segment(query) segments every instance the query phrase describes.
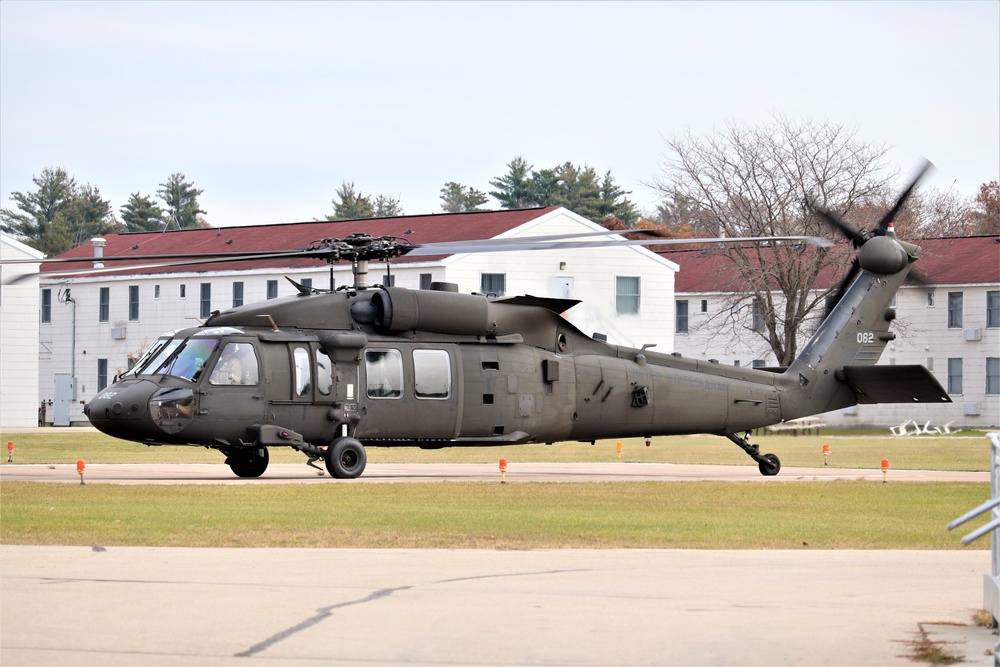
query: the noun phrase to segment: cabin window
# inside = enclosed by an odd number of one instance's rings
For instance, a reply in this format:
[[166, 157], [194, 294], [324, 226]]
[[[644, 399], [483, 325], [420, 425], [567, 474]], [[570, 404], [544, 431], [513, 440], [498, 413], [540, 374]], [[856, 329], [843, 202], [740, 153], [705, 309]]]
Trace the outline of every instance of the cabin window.
[[231, 342], [226, 344], [209, 378], [210, 385], [259, 385], [259, 368], [257, 359], [252, 346], [247, 343], [237, 343]]
[[129, 321], [139, 321], [139, 285], [132, 285], [128, 287], [128, 317]]
[[500, 273], [483, 273], [481, 276], [481, 293], [489, 295], [504, 296], [506, 289], [506, 274]]
[[640, 277], [636, 276], [617, 276], [615, 296], [616, 300], [616, 312], [619, 314], [638, 314], [640, 305]]
[[328, 396], [332, 393], [333, 383], [332, 361], [323, 349], [317, 349], [315, 355], [316, 359], [317, 387], [318, 392], [323, 396]]
[[397, 350], [366, 350], [365, 355], [367, 382], [367, 396], [373, 398], [399, 398], [402, 394], [402, 386], [403, 378], [401, 353]]
[[309, 352], [304, 348], [300, 347], [296, 347], [293, 352], [294, 370], [294, 388], [296, 397], [308, 397], [311, 389], [311, 364]]
[[987, 311], [986, 324], [988, 328], [995, 328], [1000, 327], [1000, 291], [992, 290], [987, 292]]
[[451, 379], [450, 356], [446, 350], [413, 350], [413, 356], [415, 396], [420, 399], [446, 399], [450, 397]]
[[110, 287], [101, 287], [99, 290], [99, 322], [109, 322], [110, 297]]
[[948, 358], [947, 390], [948, 394], [959, 395], [963, 393], [963, 358]]
[[51, 323], [51, 306], [52, 302], [51, 297], [51, 289], [46, 288], [41, 290], [41, 323]]
[[677, 300], [675, 303], [675, 333], [688, 333], [688, 300]]
[[963, 324], [963, 292], [948, 292], [948, 314], [947, 316], [948, 328], [961, 328]]

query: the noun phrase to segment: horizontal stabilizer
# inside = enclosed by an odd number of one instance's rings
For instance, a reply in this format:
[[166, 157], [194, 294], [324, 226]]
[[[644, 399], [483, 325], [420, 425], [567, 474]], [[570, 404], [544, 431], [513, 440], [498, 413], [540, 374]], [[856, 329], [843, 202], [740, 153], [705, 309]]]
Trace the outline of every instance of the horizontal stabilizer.
[[929, 370], [920, 365], [893, 365], [887, 366], [867, 365], [865, 366], [844, 366], [843, 372], [846, 382], [855, 393], [860, 403], [933, 403], [952, 402], [945, 390]]

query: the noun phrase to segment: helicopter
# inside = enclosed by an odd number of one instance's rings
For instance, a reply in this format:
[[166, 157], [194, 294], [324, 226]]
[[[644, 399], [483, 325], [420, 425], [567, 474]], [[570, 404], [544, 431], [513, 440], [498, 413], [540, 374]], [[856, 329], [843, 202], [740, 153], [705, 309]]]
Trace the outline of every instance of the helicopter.
[[[707, 433], [726, 437], [757, 463], [761, 475], [775, 476], [782, 467], [779, 458], [749, 441], [753, 429], [863, 403], [950, 402], [948, 394], [924, 366], [875, 366], [892, 333], [892, 299], [920, 254], [920, 247], [897, 238], [891, 223], [927, 166], [871, 231], [856, 231], [832, 213], [810, 205], [811, 209], [858, 249], [830, 309], [799, 355], [787, 368], [759, 369], [736, 367], [615, 344], [584, 333], [562, 315], [580, 301], [527, 295], [498, 297], [460, 293], [454, 283], [433, 283], [430, 290], [367, 284], [368, 263], [409, 255], [589, 247], [612, 244], [743, 243], [762, 239], [608, 239], [609, 232], [592, 233], [602, 239], [581, 239], [588, 234], [417, 244], [398, 238], [359, 234], [316, 241], [300, 251], [180, 257], [175, 264], [301, 258], [351, 262], [355, 284], [325, 291], [296, 283], [298, 294], [213, 312], [203, 324], [162, 335], [131, 368], [84, 405], [90, 423], [109, 436], [151, 445], [201, 446], [219, 450], [235, 475], [252, 479], [267, 471], [270, 447], [291, 447], [307, 456], [307, 464], [337, 479], [354, 479], [365, 471], [368, 447], [414, 446], [425, 449], [599, 440], [607, 438]], [[775, 237], [784, 242], [828, 243], [806, 237]]]

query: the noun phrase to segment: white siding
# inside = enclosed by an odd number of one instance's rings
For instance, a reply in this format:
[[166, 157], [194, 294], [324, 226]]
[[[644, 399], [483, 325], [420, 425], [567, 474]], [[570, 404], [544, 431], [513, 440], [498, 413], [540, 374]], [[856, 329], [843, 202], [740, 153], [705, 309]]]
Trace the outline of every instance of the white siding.
[[[21, 275], [37, 272], [39, 264], [4, 265], [0, 277], [0, 427], [29, 427], [37, 425], [39, 401], [38, 368], [39, 333], [39, 292], [37, 279], [29, 279], [17, 285], [4, 285], [3, 282]], [[0, 234], [0, 259], [41, 259], [42, 254], [4, 234]]]

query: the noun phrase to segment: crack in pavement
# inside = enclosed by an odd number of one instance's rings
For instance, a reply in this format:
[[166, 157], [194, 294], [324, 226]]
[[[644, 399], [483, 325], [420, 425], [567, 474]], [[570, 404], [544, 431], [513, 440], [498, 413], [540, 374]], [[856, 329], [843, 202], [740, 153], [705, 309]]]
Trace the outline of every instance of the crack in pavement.
[[[292, 636], [312, 627], [332, 616], [335, 610], [379, 600], [399, 592], [414, 589], [414, 585], [396, 587], [377, 590], [362, 598], [326, 606], [319, 608], [314, 615], [252, 646], [247, 650], [236, 653], [233, 657], [250, 657], [262, 652]], [[589, 569], [579, 568], [567, 570], [553, 570], [515, 573], [483, 575], [455, 578], [431, 582], [427, 585], [442, 584], [483, 579], [531, 576], [572, 572], [590, 571]]]

